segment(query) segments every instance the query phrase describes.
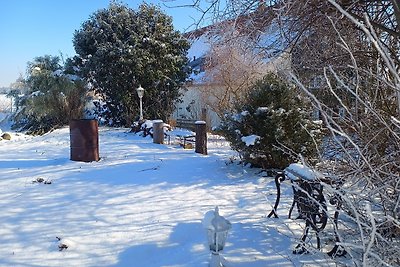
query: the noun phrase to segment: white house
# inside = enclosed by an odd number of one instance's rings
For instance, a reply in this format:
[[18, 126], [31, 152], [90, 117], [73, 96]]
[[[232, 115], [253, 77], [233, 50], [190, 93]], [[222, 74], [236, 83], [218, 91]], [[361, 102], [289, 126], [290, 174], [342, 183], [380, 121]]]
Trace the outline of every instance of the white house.
[[[234, 20], [225, 21], [203, 28], [192, 31], [185, 34], [192, 44], [188, 52], [189, 64], [193, 71], [189, 82], [187, 82], [182, 90], [183, 95], [182, 100], [173, 115], [174, 119], [203, 119], [206, 115], [209, 126], [214, 127], [219, 125], [221, 115], [225, 110], [222, 104], [216, 109], [214, 104], [218, 101], [222, 101], [219, 96], [223, 97], [229, 86], [226, 82], [221, 80], [221, 76], [228, 74], [230, 83], [235, 83], [235, 80], [240, 80], [242, 76], [253, 81], [269, 72], [285, 72], [290, 69], [290, 55], [283, 51], [279, 30], [275, 23], [273, 11], [262, 10], [248, 15], [242, 16]], [[229, 97], [226, 103], [234, 101], [234, 94], [225, 95]], [[238, 53], [239, 57], [232, 57], [232, 53]], [[247, 86], [241, 84], [238, 90]], [[231, 56], [234, 60], [228, 62]], [[240, 52], [235, 52], [238, 48]]]

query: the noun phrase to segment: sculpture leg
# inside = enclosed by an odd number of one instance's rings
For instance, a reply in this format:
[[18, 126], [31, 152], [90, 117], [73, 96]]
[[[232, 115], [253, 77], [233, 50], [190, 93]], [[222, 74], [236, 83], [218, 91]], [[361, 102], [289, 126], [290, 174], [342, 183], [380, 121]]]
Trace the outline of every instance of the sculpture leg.
[[307, 220], [306, 225], [303, 235], [301, 239], [301, 242], [297, 245], [293, 251], [293, 254], [301, 254], [308, 253], [307, 249], [305, 247], [305, 241], [307, 237], [310, 226], [309, 222]]
[[338, 232], [338, 224], [337, 226], [338, 220], [339, 212], [340, 211], [336, 210], [334, 216], [334, 226], [335, 240], [336, 244], [335, 245], [332, 249], [332, 250], [327, 253], [330, 257], [334, 257], [339, 256], [337, 257], [345, 256], [347, 253], [347, 251], [341, 246], [336, 243], [341, 242], [340, 241], [340, 238]]
[[273, 210], [269, 213], [267, 217], [271, 217], [273, 214], [274, 218], [278, 218], [277, 211], [277, 209], [279, 205], [281, 193], [280, 187], [280, 183], [285, 180], [285, 177], [283, 172], [279, 173], [278, 173], [275, 178], [275, 183], [277, 190], [277, 195]]

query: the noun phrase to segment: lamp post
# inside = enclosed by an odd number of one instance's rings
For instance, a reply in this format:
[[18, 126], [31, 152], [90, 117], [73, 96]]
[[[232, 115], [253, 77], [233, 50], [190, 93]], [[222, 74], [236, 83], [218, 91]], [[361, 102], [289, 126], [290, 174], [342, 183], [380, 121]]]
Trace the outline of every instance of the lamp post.
[[144, 88], [140, 87], [142, 86], [140, 84], [139, 86], [136, 90], [139, 98], [140, 98], [140, 116], [139, 120], [142, 121], [143, 119], [143, 112], [142, 103], [142, 99], [144, 95], [144, 90], [145, 92]]
[[231, 228], [231, 223], [222, 216], [219, 215], [219, 209], [217, 206], [214, 211], [208, 211], [205, 215], [203, 221], [203, 225], [207, 231], [207, 236], [209, 247], [211, 252], [211, 256], [210, 267], [224, 267], [221, 261], [221, 257], [218, 253], [224, 249], [224, 248], [228, 233]]

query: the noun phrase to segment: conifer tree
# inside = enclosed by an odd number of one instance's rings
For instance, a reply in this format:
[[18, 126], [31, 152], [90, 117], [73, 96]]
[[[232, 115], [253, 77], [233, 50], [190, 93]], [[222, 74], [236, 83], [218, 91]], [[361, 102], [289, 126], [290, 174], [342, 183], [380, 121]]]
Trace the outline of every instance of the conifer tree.
[[179, 89], [187, 77], [189, 71], [185, 67], [187, 63], [186, 53], [189, 45], [179, 32], [174, 30], [171, 18], [160, 11], [160, 9], [152, 5], [142, 4], [137, 11], [122, 4], [113, 2], [108, 8], [97, 11], [75, 33], [73, 41], [76, 52], [80, 56], [82, 74], [93, 87], [95, 91], [103, 97], [105, 114], [102, 114], [110, 125], [120, 126], [129, 126], [138, 115], [138, 97], [135, 89], [140, 85], [146, 90], [143, 99], [143, 110], [146, 118], [154, 118], [166, 120], [173, 111], [175, 104], [179, 97]]
[[221, 128], [223, 134], [231, 144], [232, 148], [238, 151], [245, 162], [250, 163], [254, 166], [261, 167], [265, 169], [283, 169], [293, 162], [299, 161], [302, 156], [311, 162], [316, 158], [318, 146], [321, 136], [321, 126], [319, 123], [312, 121], [309, 117], [310, 110], [305, 100], [298, 93], [295, 88], [284, 81], [276, 75], [271, 73], [260, 80], [250, 89], [246, 100], [238, 103], [234, 112], [227, 114], [224, 119]]
[[83, 115], [87, 92], [85, 84], [76, 76], [72, 76], [65, 71], [65, 66], [60, 64], [60, 58], [56, 56], [45, 55], [36, 58], [27, 64], [27, 78], [25, 82], [28, 91], [26, 95], [19, 99], [19, 107], [14, 118], [14, 127], [26, 131], [31, 134], [43, 134], [51, 130], [68, 124], [69, 120], [81, 118]]

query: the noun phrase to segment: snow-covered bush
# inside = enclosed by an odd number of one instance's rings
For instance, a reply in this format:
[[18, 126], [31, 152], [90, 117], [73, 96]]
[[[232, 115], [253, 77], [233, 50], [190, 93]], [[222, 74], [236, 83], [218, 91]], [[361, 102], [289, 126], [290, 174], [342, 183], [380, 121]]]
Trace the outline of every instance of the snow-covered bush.
[[12, 126], [21, 130], [25, 130], [29, 133], [34, 134], [43, 134], [55, 128], [68, 124], [69, 120], [82, 118], [85, 104], [87, 90], [84, 82], [76, 78], [72, 78], [71, 74], [66, 72], [65, 68], [59, 64], [60, 58], [46, 55], [42, 57], [36, 57], [33, 61], [28, 63], [27, 69], [28, 75], [26, 83], [30, 92], [22, 98], [19, 109], [17, 111], [14, 118], [15, 124]]
[[132, 124], [131, 128], [131, 132], [138, 134], [144, 137], [149, 136], [153, 137], [153, 121], [151, 120], [143, 120], [141, 121], [137, 121]]
[[244, 103], [238, 103], [234, 113], [226, 114], [220, 130], [225, 137], [231, 142], [232, 148], [238, 151], [245, 162], [267, 169], [276, 168], [281, 169], [286, 167], [290, 163], [298, 160], [300, 156], [312, 160], [316, 154], [321, 134], [321, 125], [311, 120], [309, 115], [310, 113], [306, 104], [298, 93], [295, 88], [290, 85], [274, 74], [268, 74], [261, 80], [256, 83], [250, 91]]

